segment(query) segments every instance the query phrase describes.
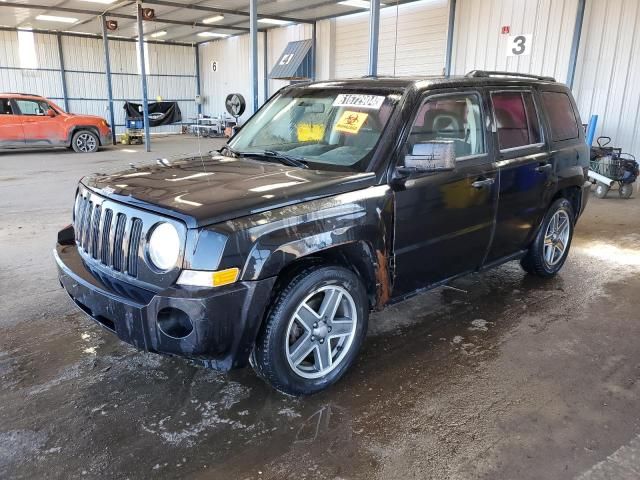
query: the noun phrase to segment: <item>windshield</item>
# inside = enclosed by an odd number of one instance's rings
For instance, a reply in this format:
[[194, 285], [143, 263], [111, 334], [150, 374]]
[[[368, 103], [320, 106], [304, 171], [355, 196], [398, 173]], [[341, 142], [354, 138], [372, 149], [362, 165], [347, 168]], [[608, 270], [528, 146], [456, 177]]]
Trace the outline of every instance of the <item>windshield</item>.
[[400, 94], [387, 91], [376, 92], [351, 90], [301, 88], [287, 91], [275, 97], [244, 125], [242, 129], [229, 143], [230, 147], [240, 154], [276, 153], [304, 161], [313, 169], [365, 171], [381, 136], [400, 98]]

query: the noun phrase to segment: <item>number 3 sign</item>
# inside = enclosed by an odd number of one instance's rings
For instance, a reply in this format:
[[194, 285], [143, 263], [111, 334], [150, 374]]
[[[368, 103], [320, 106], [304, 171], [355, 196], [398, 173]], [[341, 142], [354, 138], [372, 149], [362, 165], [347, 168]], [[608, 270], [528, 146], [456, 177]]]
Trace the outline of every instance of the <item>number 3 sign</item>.
[[512, 35], [508, 37], [507, 46], [507, 56], [516, 56], [529, 55], [531, 51], [532, 35], [530, 34], [523, 34], [519, 35]]

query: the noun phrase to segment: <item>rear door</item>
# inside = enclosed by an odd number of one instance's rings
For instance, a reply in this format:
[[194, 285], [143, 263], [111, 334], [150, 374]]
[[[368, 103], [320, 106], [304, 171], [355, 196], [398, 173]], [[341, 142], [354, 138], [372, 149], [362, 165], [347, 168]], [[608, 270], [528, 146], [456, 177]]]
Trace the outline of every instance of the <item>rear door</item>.
[[22, 124], [20, 116], [14, 113], [12, 101], [8, 98], [0, 98], [0, 148], [14, 148], [26, 145], [25, 144], [25, 138]]
[[495, 152], [498, 163], [500, 179], [499, 197], [494, 237], [485, 263], [490, 263], [514, 254], [527, 247], [532, 240], [549, 204], [555, 189], [555, 167], [550, 157], [548, 147], [545, 141], [539, 109], [540, 101], [534, 88], [490, 89], [489, 96], [493, 115]]
[[35, 146], [40, 145], [47, 145], [56, 146], [66, 144], [66, 133], [64, 130], [64, 125], [59, 116], [49, 117], [46, 112], [51, 109], [48, 103], [42, 100], [20, 99], [16, 99], [15, 104], [19, 111], [24, 133], [26, 144]]

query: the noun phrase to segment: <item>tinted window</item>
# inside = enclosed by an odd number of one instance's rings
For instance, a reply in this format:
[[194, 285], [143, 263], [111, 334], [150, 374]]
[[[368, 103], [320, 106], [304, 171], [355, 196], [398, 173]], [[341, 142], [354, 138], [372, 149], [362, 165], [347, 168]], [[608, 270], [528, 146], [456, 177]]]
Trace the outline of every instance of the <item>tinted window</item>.
[[473, 155], [477, 155], [486, 153], [483, 131], [483, 124], [478, 96], [474, 94], [466, 95], [444, 96], [426, 99], [419, 109], [413, 124], [409, 138], [408, 152], [412, 152], [415, 144], [437, 140], [452, 140], [455, 144], [457, 158]]
[[9, 99], [3, 99], [5, 98], [1, 99], [0, 100], [0, 114], [10, 114], [14, 113], [12, 111], [11, 104]]
[[526, 146], [541, 143], [541, 138], [539, 122], [531, 92], [501, 92], [492, 94], [492, 100], [498, 135], [499, 146], [501, 150]]
[[576, 117], [569, 97], [566, 93], [558, 92], [542, 92], [542, 101], [548, 118], [550, 123], [552, 141], [560, 141], [577, 138], [579, 133]]
[[26, 115], [44, 115], [49, 108], [46, 102], [42, 102], [27, 100], [16, 100], [17, 105], [20, 110], [21, 114]]

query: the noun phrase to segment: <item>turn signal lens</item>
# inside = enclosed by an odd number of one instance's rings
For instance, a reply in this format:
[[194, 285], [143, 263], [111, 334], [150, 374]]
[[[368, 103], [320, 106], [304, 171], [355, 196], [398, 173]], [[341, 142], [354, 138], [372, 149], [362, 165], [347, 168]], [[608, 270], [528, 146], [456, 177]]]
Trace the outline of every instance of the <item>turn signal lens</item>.
[[231, 269], [220, 270], [222, 271], [213, 272], [212, 276], [213, 286], [216, 287], [234, 283], [237, 279], [239, 275], [239, 268], [229, 268]]
[[208, 271], [184, 270], [177, 281], [178, 284], [183, 285], [206, 287], [218, 287], [234, 283], [238, 279], [240, 272], [239, 268], [231, 268], [214, 272]]

